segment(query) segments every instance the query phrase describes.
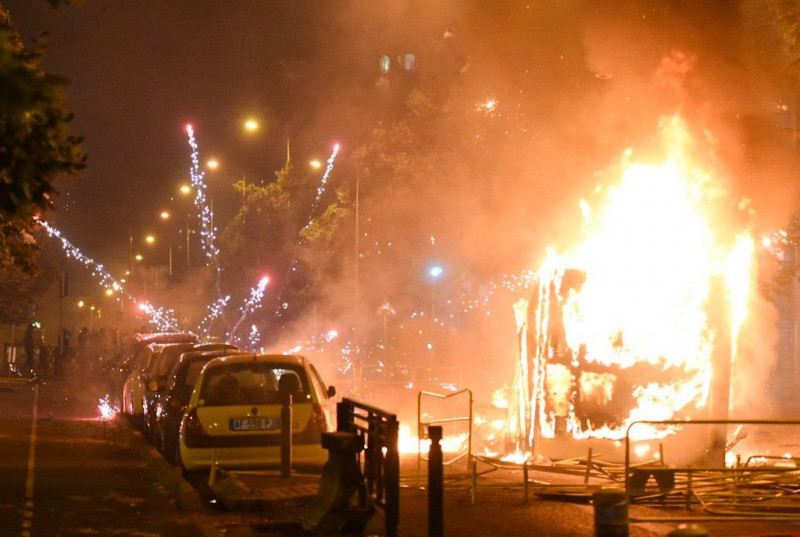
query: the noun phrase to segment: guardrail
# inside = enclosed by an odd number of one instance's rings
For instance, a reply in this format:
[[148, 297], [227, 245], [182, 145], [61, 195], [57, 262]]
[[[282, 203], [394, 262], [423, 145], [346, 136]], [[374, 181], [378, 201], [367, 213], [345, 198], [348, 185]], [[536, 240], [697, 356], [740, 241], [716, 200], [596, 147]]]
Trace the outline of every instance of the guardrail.
[[385, 516], [385, 536], [396, 537], [399, 524], [399, 500], [400, 466], [398, 442], [399, 423], [396, 416], [380, 409], [345, 397], [337, 406], [337, 431], [355, 434], [362, 438], [364, 443], [364, 455], [359, 460], [367, 491], [376, 505], [383, 508]]

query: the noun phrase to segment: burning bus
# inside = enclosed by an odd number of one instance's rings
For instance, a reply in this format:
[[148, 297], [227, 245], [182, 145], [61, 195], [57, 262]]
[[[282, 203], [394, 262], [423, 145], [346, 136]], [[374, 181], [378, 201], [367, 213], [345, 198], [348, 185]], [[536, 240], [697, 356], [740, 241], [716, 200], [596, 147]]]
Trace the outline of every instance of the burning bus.
[[[506, 422], [506, 450], [527, 453], [547, 452], [547, 443], [560, 440], [559, 455], [568, 455], [563, 439], [621, 441], [633, 422], [679, 419], [728, 418], [731, 366], [738, 361], [737, 341], [751, 294], [754, 244], [746, 202], [731, 202], [714, 178], [691, 160], [689, 129], [678, 115], [661, 122], [664, 158], [655, 165], [632, 162], [632, 152], [626, 153], [620, 180], [615, 185], [600, 191], [606, 203], [596, 211], [589, 203], [581, 202], [585, 237], [565, 255], [550, 249], [537, 275], [534, 293], [515, 305], [519, 353], [513, 399]], [[677, 435], [677, 427], [638, 426], [630, 430], [631, 440], [645, 442]], [[715, 451], [714, 440], [693, 458]], [[716, 441], [724, 451], [725, 438]]]

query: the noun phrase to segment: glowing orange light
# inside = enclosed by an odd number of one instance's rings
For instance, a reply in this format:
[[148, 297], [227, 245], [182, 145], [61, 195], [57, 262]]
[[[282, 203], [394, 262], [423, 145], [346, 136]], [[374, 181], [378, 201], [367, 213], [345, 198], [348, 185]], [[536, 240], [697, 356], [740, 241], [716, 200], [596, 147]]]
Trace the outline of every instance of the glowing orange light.
[[245, 119], [244, 125], [243, 123], [244, 129], [248, 132], [254, 132], [258, 130], [260, 126], [257, 120], [250, 118], [246, 120]]
[[[559, 300], [566, 346], [586, 363], [611, 370], [607, 372], [582, 371], [576, 379], [568, 367], [548, 362], [543, 371], [547, 378], [548, 411], [541, 405], [542, 434], [553, 436], [556, 416], [566, 416], [568, 429], [575, 437], [622, 438], [628, 423], [639, 420], [665, 420], [704, 406], [708, 398], [712, 373], [713, 334], [706, 312], [712, 279], [724, 275], [732, 320], [730, 330], [734, 342], [747, 313], [754, 242], [746, 232], [732, 243], [730, 231], [711, 219], [719, 202], [719, 189], [711, 176], [690, 159], [691, 139], [686, 125], [676, 116], [661, 124], [666, 157], [661, 165], [627, 163], [618, 182], [603, 191], [605, 204], [592, 208], [588, 202], [580, 201], [584, 224], [583, 236], [563, 255], [550, 248], [539, 272], [542, 283], [559, 289], [570, 273], [580, 273], [583, 280], [558, 297], [541, 291], [537, 311], [547, 311], [546, 300]], [[615, 373], [645, 363], [657, 368], [682, 372], [675, 382], [642, 382], [632, 393], [635, 402], [626, 421], [616, 428], [581, 424], [570, 405], [570, 390], [579, 390], [582, 399], [603, 407], [615, 396]], [[630, 432], [641, 438], [661, 437], [669, 431], [638, 427]]]

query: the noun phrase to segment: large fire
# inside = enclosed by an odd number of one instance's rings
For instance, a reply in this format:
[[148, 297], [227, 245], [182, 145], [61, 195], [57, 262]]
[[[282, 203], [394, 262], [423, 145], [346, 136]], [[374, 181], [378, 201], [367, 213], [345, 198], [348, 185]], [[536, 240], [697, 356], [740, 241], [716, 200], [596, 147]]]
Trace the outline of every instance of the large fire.
[[[677, 116], [662, 121], [663, 160], [657, 165], [630, 162], [633, 152], [626, 152], [624, 169], [617, 183], [600, 192], [606, 201], [598, 210], [581, 201], [585, 234], [576, 246], [561, 255], [551, 248], [539, 272], [539, 288], [532, 299], [516, 305], [521, 354], [519, 365], [517, 407], [512, 426], [521, 441], [517, 447], [529, 450], [538, 436], [549, 437], [562, 433], [579, 438], [624, 438], [628, 424], [638, 420], [662, 420], [690, 416], [708, 404], [712, 375], [712, 352], [723, 331], [730, 338], [734, 355], [736, 335], [746, 316], [754, 241], [746, 230], [733, 230], [723, 215], [730, 203], [719, 183], [691, 160], [691, 138], [685, 123]], [[724, 291], [727, 315], [724, 330], [709, 321], [708, 308], [716, 281]], [[664, 430], [635, 427], [638, 438], [651, 438], [665, 434]]]

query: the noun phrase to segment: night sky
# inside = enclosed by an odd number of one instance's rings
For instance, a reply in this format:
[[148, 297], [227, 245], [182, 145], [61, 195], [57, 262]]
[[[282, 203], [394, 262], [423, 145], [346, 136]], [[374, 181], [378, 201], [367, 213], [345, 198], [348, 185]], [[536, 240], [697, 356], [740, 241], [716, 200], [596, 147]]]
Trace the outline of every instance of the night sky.
[[[40, 0], [4, 0], [27, 43], [47, 31], [44, 67], [69, 79], [67, 98], [75, 117], [71, 132], [84, 137], [89, 168], [61, 188], [56, 211], [49, 217], [77, 246], [111, 268], [126, 266], [129, 237], [158, 231], [159, 215], [189, 176], [190, 157], [184, 125], [194, 124], [202, 161], [215, 156], [222, 163], [220, 170], [206, 176], [217, 214], [230, 216], [238, 201], [230, 184], [244, 175], [248, 181], [268, 181], [285, 160], [288, 140], [295, 163], [327, 158], [334, 141], [343, 145], [331, 185], [352, 185], [351, 153], [400, 108], [387, 95], [379, 69], [380, 56], [415, 53], [419, 76], [442, 109], [443, 125], [430, 131], [430, 154], [451, 152], [447, 170], [434, 170], [430, 181], [393, 199], [381, 198], [379, 185], [366, 185], [362, 210], [392, 214], [391, 229], [377, 230], [388, 243], [399, 227], [424, 237], [449, 237], [437, 243], [465, 266], [517, 270], [538, 265], [545, 247], [574, 232], [577, 201], [595, 188], [602, 171], [617, 161], [626, 147], [645, 147], [655, 136], [660, 115], [679, 112], [689, 119], [716, 159], [715, 165], [736, 198], [748, 196], [760, 214], [783, 226], [794, 196], [788, 195], [795, 167], [780, 132], [791, 126], [792, 90], [776, 59], [780, 52], [758, 2], [632, 1], [615, 3], [544, 1], [340, 2], [336, 1], [86, 0], [54, 10]], [[240, 127], [248, 115], [260, 119], [263, 129], [253, 137]], [[421, 198], [441, 214], [413, 210]], [[491, 113], [480, 107], [493, 98], [500, 104]]]
[[[190, 154], [185, 125], [194, 125], [202, 161], [215, 157], [221, 170], [205, 175], [220, 229], [241, 201], [230, 185], [244, 176], [248, 182], [269, 181], [285, 160], [288, 141], [296, 167], [327, 158], [335, 141], [343, 145], [329, 186], [353, 189], [357, 149], [369, 147], [374, 173], [360, 178], [360, 233], [353, 241], [353, 217], [339, 230], [339, 251], [316, 253], [330, 263], [317, 302], [284, 304], [279, 292], [270, 293], [261, 318], [279, 319], [283, 311], [300, 312], [290, 331], [268, 335], [288, 344], [332, 327], [342, 330], [341, 342], [369, 332], [374, 343], [393, 330], [414, 357], [428, 359], [427, 332], [412, 329], [430, 317], [417, 314], [453, 297], [485, 298], [491, 282], [541, 266], [548, 246], [565, 252], [581, 234], [580, 200], [596, 201], [619, 176], [627, 154], [636, 162], [663, 163], [659, 127], [666, 116], [681, 115], [693, 137], [692, 157], [721, 187], [717, 217], [727, 232], [747, 228], [755, 234], [786, 227], [797, 201], [796, 87], [774, 23], [762, 0], [633, 0], [616, 2], [551, 0], [319, 1], [279, 0], [82, 0], [53, 11], [45, 0], [0, 0], [13, 16], [27, 45], [47, 31], [44, 67], [68, 79], [67, 100], [75, 118], [71, 133], [83, 136], [89, 166], [80, 176], [60, 185], [56, 211], [47, 217], [77, 246], [119, 275], [129, 260], [129, 237], [159, 232], [159, 213], [171, 204], [174, 212], [193, 212], [179, 203], [178, 186], [189, 181]], [[513, 311], [507, 303], [470, 324], [454, 316], [451, 347], [435, 356], [461, 366], [464, 356], [491, 356], [510, 369], [516, 357]], [[170, 290], [184, 318], [195, 321], [206, 311], [193, 278]], [[379, 58], [415, 54], [416, 71], [381, 76]], [[230, 291], [237, 305], [253, 282], [242, 277]], [[254, 137], [242, 132], [243, 119], [253, 116], [263, 127]], [[512, 379], [508, 372], [476, 367], [475, 375]], [[426, 271], [433, 261], [443, 263], [444, 275], [433, 282]], [[398, 314], [389, 322], [377, 312], [388, 302]], [[241, 253], [260, 264], [273, 251]], [[488, 342], [481, 352], [469, 339]]]
[[[16, 0], [4, 2], [14, 17], [26, 43], [47, 31], [44, 66], [69, 80], [67, 94], [70, 110], [76, 115], [70, 130], [83, 137], [89, 165], [80, 177], [60, 187], [59, 210], [49, 217], [78, 245], [101, 260], [109, 256], [126, 256], [128, 233], [143, 234], [158, 224], [158, 215], [181, 182], [188, 182], [189, 150], [184, 127], [189, 122], [195, 126], [202, 159], [217, 157], [224, 167], [207, 179], [218, 206], [234, 195], [229, 185], [244, 173], [250, 181], [269, 178], [285, 159], [287, 138], [291, 140], [295, 159], [326, 158], [333, 142], [364, 127], [357, 122], [346, 124], [348, 108], [360, 103], [378, 76], [378, 42], [369, 47], [351, 45], [360, 26], [381, 25], [381, 21], [349, 21], [345, 29], [334, 3], [241, 1], [223, 2], [176, 0], [146, 2], [91, 0], [53, 10], [44, 1]], [[248, 115], [260, 119], [263, 129], [256, 135], [244, 135], [240, 124]]]

